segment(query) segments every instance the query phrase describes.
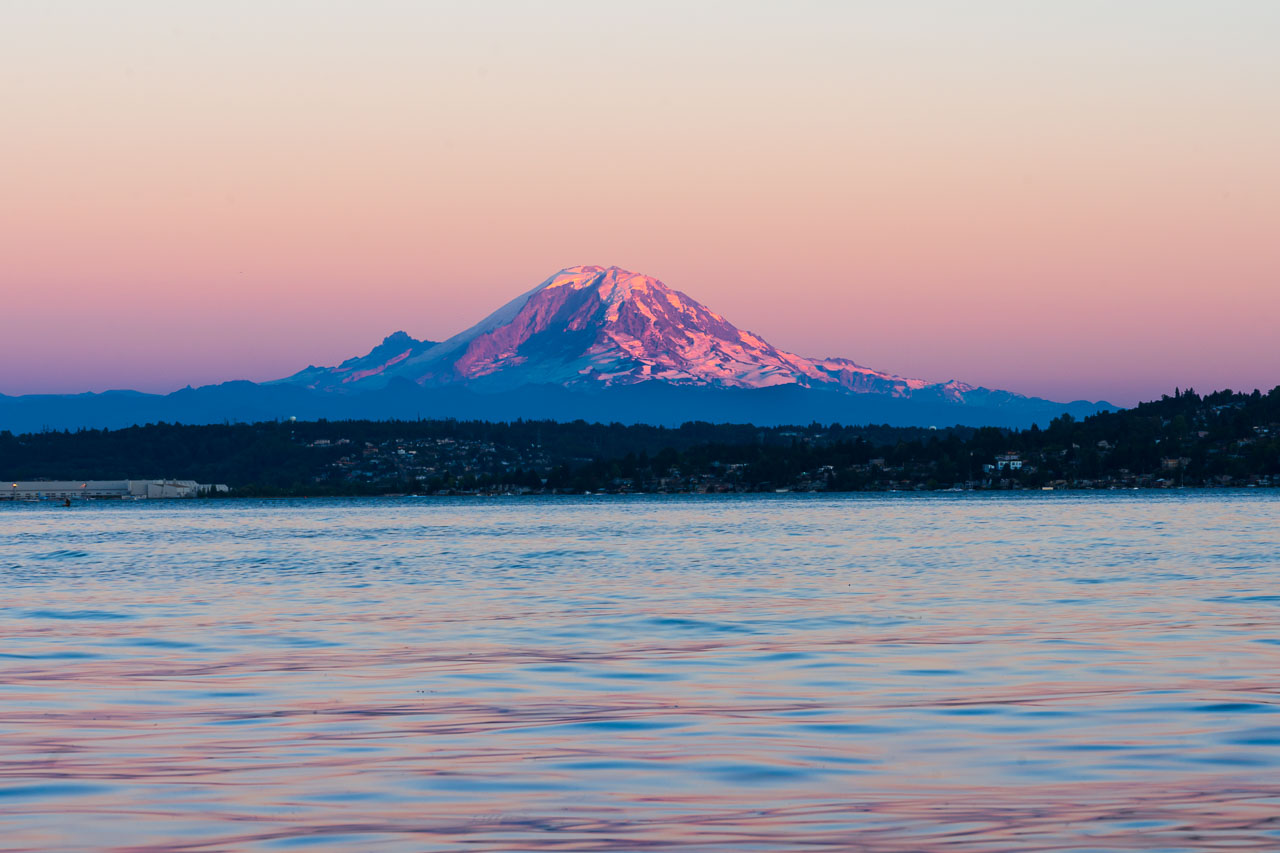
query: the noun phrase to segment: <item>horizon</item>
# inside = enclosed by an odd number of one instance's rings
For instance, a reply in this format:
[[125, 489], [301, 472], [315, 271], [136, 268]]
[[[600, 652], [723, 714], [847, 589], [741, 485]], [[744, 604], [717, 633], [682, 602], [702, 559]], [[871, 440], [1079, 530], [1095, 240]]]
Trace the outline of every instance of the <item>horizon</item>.
[[176, 7], [154, 0], [98, 5], [71, 0], [7, 8], [0, 31], [0, 86], [12, 131], [0, 139], [0, 160], [10, 167], [0, 238], [10, 328], [0, 338], [0, 395], [126, 390], [156, 393], [240, 379], [262, 382], [362, 354], [395, 329], [429, 341], [451, 337], [559, 269], [581, 263], [619, 266], [660, 279], [781, 349], [810, 357], [842, 357], [901, 376], [960, 381], [1058, 401], [1096, 400], [1127, 406], [1183, 388], [1267, 390], [1280, 382], [1273, 318], [1279, 313], [1280, 123], [1269, 81], [1280, 78], [1280, 6], [1263, 2], [1082, 2], [1049, 7], [1010, 3], [803, 4], [783, 10], [762, 2], [612, 6], [566, 1], [549, 7], [330, 2], [298, 8], [284, 1]]

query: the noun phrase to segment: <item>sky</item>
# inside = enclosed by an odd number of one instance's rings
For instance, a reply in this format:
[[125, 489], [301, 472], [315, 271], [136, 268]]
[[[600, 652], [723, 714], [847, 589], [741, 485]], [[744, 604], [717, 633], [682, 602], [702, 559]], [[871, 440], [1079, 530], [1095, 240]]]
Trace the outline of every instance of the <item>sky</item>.
[[443, 340], [566, 265], [616, 265], [657, 277], [780, 347], [809, 356], [840, 356], [907, 376], [967, 382], [1056, 399], [1105, 399], [1123, 406], [1181, 388], [1250, 390], [1280, 385], [1280, 4], [1269, 0], [734, 2], [443, 2], [224, 0], [217, 2], [0, 0], [0, 394], [63, 393], [120, 388], [161, 391], [234, 379], [267, 380], [365, 352], [392, 330]]

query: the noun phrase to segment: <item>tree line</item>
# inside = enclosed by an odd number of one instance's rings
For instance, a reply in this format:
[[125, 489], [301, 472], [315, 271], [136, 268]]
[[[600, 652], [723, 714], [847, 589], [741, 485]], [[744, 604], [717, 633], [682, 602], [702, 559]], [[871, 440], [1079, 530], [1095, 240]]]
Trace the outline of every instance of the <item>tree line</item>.
[[[1220, 391], [1202, 396], [1189, 388], [1130, 409], [1096, 414], [1079, 421], [1065, 414], [1046, 426], [1020, 430], [956, 427], [942, 429], [824, 424], [771, 427], [696, 422], [677, 427], [544, 421], [485, 422], [452, 420], [267, 422], [250, 424], [190, 425], [162, 423], [112, 430], [50, 431], [17, 435], [0, 430], [0, 475], [14, 479], [137, 479], [165, 477], [229, 484], [238, 495], [321, 495], [484, 490], [512, 486], [531, 491], [590, 491], [666, 489], [756, 490], [786, 488], [853, 490], [892, 488], [1033, 488], [1051, 484], [1081, 486], [1127, 483], [1189, 486], [1280, 483], [1280, 385], [1268, 393]], [[1019, 468], [999, 467], [997, 456], [1017, 457]]]

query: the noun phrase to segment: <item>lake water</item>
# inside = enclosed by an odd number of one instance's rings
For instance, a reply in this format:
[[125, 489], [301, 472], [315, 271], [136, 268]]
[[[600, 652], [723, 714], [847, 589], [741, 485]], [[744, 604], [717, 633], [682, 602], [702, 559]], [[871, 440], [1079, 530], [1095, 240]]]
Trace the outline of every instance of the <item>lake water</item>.
[[1280, 495], [1244, 493], [431, 499], [115, 503], [0, 506], [0, 850], [189, 851], [318, 849], [431, 851], [1132, 850], [1280, 850]]

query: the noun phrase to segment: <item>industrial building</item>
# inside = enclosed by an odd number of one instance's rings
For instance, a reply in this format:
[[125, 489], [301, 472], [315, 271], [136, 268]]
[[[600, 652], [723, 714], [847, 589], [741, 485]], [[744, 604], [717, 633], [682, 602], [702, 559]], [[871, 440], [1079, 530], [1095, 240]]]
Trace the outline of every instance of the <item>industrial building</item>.
[[0, 500], [30, 501], [37, 500], [93, 499], [144, 499], [187, 498], [214, 492], [227, 492], [228, 486], [221, 484], [202, 484], [188, 480], [121, 480], [25, 481], [11, 481], [0, 485], [8, 487], [0, 489]]

